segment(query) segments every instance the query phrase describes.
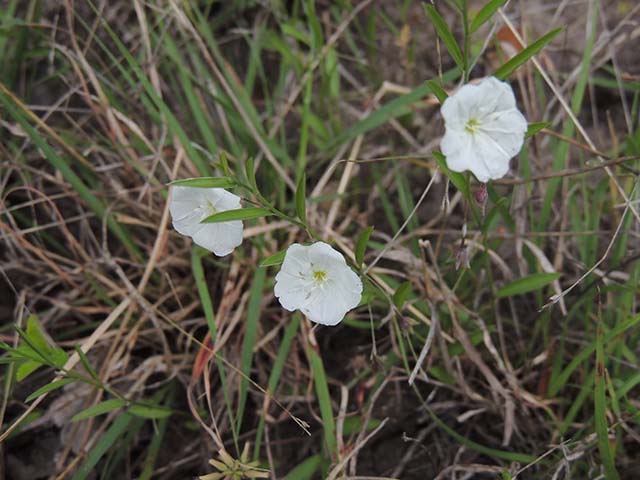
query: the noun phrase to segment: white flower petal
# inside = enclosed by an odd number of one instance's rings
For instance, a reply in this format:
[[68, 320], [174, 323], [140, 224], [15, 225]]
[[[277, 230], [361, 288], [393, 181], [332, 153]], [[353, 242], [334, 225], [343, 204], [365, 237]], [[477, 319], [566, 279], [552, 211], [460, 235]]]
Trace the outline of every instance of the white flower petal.
[[283, 307], [290, 311], [299, 310], [311, 321], [325, 325], [336, 325], [342, 320], [348, 311], [356, 307], [361, 299], [362, 283], [358, 275], [350, 269], [342, 255], [324, 242], [317, 242], [309, 246], [292, 244], [287, 250], [280, 272], [276, 275], [274, 293]]
[[510, 159], [518, 153], [522, 147], [527, 126], [526, 119], [516, 107], [515, 97], [509, 84], [490, 76], [477, 84], [467, 84], [445, 100], [441, 109], [446, 131], [441, 141], [441, 149], [446, 158], [447, 164], [452, 171], [461, 172], [467, 170], [471, 171], [479, 181], [484, 182], [502, 177], [508, 172]]
[[489, 136], [479, 132], [476, 136], [473, 148], [476, 160], [472, 170], [480, 182], [484, 183], [492, 179], [502, 178], [508, 172], [509, 168], [510, 157], [500, 144], [496, 142]]
[[229, 254], [238, 246], [242, 243], [243, 237], [243, 226], [240, 220], [224, 222], [210, 224], [206, 224], [192, 237], [194, 242], [198, 245], [212, 252], [218, 256], [225, 256]]
[[217, 188], [205, 189], [204, 194], [214, 207], [216, 210], [221, 211], [232, 210], [241, 208], [240, 197], [223, 189]]
[[208, 224], [200, 223], [203, 219], [217, 212], [240, 208], [240, 198], [224, 189], [216, 188], [200, 188], [181, 186], [171, 187], [171, 198], [169, 207], [174, 228], [180, 233], [193, 239], [195, 243], [219, 256], [225, 256], [232, 252], [234, 248], [242, 243], [243, 233], [243, 225], [241, 220]]
[[524, 142], [524, 137], [528, 127], [526, 120], [520, 111], [513, 109], [490, 115], [482, 126], [481, 130], [493, 138], [508, 154], [510, 158], [516, 155], [521, 149]]
[[348, 311], [334, 302], [330, 298], [320, 297], [315, 301], [305, 306], [301, 309], [302, 313], [310, 320], [316, 323], [327, 326], [335, 326], [342, 320]]
[[501, 81], [494, 77], [487, 77], [480, 82], [477, 86], [478, 90], [478, 98], [482, 100], [479, 107], [487, 113], [498, 111], [516, 109], [516, 100], [512, 89], [508, 83]]

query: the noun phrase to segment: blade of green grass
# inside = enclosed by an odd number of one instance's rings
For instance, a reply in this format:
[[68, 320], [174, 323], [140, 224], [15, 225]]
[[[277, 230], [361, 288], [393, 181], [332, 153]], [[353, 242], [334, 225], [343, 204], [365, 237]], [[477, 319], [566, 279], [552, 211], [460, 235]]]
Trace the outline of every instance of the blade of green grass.
[[[279, 347], [277, 356], [273, 364], [272, 370], [269, 377], [267, 390], [270, 395], [275, 392], [282, 373], [285, 362], [288, 357], [291, 347], [292, 342], [299, 328], [301, 317], [299, 313], [295, 313], [292, 317], [291, 323], [286, 327], [283, 338]], [[256, 438], [254, 444], [254, 461], [259, 458], [261, 442], [265, 424], [265, 415], [261, 415], [257, 429]]]
[[123, 407], [127, 403], [124, 399], [117, 398], [106, 400], [93, 406], [88, 408], [73, 416], [71, 420], [73, 422], [79, 421], [105, 414]]
[[[598, 8], [591, 8], [592, 16], [587, 23], [592, 25], [592, 29], [587, 39], [584, 49], [579, 75], [572, 95], [570, 104], [572, 110], [576, 115], [580, 112], [589, 77], [593, 50], [597, 34], [597, 23]], [[562, 180], [558, 178], [554, 178], [547, 182], [542, 206], [538, 214], [538, 220], [536, 227], [538, 231], [543, 231], [548, 224], [552, 208], [552, 204]], [[557, 145], [554, 155], [553, 171], [559, 170], [565, 167], [570, 145], [568, 142], [561, 141]], [[575, 130], [575, 126], [571, 120], [567, 119], [564, 124], [562, 136], [568, 138], [572, 138]]]
[[[388, 102], [336, 136], [334, 140], [326, 147], [329, 149], [334, 148], [353, 140], [358, 136], [386, 123], [391, 119], [407, 114], [412, 113], [411, 105], [419, 101], [426, 96], [433, 93], [431, 88], [427, 82], [425, 82], [408, 93], [403, 95]], [[460, 73], [458, 69], [447, 71], [443, 76], [443, 82], [449, 82], [453, 81], [459, 77]]]
[[323, 427], [325, 444], [332, 458], [337, 455], [337, 443], [335, 422], [332, 409], [331, 399], [326, 376], [322, 360], [318, 353], [313, 347], [309, 346], [308, 349], [314, 380], [317, 398], [319, 403]]
[[504, 298], [538, 290], [552, 283], [560, 277], [561, 273], [535, 273], [516, 280], [502, 287], [495, 293], [498, 298]]
[[[566, 383], [569, 378], [576, 368], [585, 362], [594, 353], [596, 346], [594, 341], [584, 348], [577, 354], [573, 356], [573, 359], [557, 377], [551, 381], [548, 391], [548, 397], [553, 398]], [[637, 324], [640, 320], [640, 315], [636, 315], [623, 322], [615, 328], [610, 331], [605, 335], [604, 340], [605, 345], [618, 335], [623, 333]]]
[[310, 480], [319, 468], [321, 464], [321, 458], [319, 455], [315, 455], [308, 458], [299, 464], [290, 471], [284, 478], [284, 480]]
[[[72, 478], [72, 480], [85, 480], [93, 472], [94, 468], [100, 460], [107, 452], [129, 428], [135, 417], [125, 413], [117, 417], [116, 419], [107, 430], [100, 438], [95, 445], [90, 451], [85, 461], [80, 467]], [[143, 420], [137, 420], [141, 422]]]
[[197, 150], [193, 146], [186, 133], [169, 107], [158, 94], [149, 80], [147, 76], [124, 44], [106, 21], [102, 20], [102, 25], [131, 69], [142, 85], [146, 93], [163, 115], [172, 133], [176, 135], [180, 141], [188, 156], [194, 163], [199, 172], [203, 175], [207, 175], [211, 173], [211, 168], [205, 161]]
[[605, 476], [607, 480], [619, 480], [619, 476], [615, 467], [614, 455], [609, 440], [608, 425], [606, 415], [607, 406], [606, 403], [605, 376], [604, 351], [604, 341], [601, 324], [599, 325], [597, 334], [596, 345], [596, 370], [594, 388], [594, 412], [595, 428], [598, 440], [598, 447], [605, 470]]
[[236, 430], [240, 431], [243, 419], [247, 395], [248, 381], [251, 371], [253, 356], [253, 352], [257, 339], [258, 321], [262, 312], [260, 308], [264, 289], [267, 269], [262, 268], [258, 268], [255, 272], [247, 309], [244, 340], [243, 339], [241, 358], [241, 370], [244, 375], [241, 379], [238, 404], [236, 416], [238, 425]]
[[433, 5], [424, 2], [423, 5], [425, 12], [435, 27], [437, 34], [460, 69], [463, 70], [465, 66], [462, 52], [454, 36], [448, 27], [446, 22]]
[[[202, 255], [209, 253], [199, 247], [193, 246], [191, 256], [191, 262], [192, 272], [199, 295], [202, 307], [209, 330], [212, 344], [214, 344], [217, 334], [217, 330], [215, 322], [214, 311], [213, 305], [208, 286], [206, 280], [202, 263]], [[216, 361], [226, 405], [235, 446], [239, 452], [238, 434], [232, 408], [232, 404], [229, 390], [223, 363], [220, 358], [216, 355]]]
[[21, 105], [15, 105], [11, 98], [4, 93], [5, 86], [0, 84], [0, 101], [9, 113], [20, 125], [34, 143], [43, 153], [46, 159], [59, 171], [81, 198], [100, 219], [106, 217], [108, 229], [122, 242], [125, 247], [138, 261], [142, 261], [143, 256], [127, 230], [114, 220], [112, 214], [108, 215], [104, 205], [95, 194], [73, 170], [64, 158], [59, 155], [29, 123], [20, 110], [25, 107]]

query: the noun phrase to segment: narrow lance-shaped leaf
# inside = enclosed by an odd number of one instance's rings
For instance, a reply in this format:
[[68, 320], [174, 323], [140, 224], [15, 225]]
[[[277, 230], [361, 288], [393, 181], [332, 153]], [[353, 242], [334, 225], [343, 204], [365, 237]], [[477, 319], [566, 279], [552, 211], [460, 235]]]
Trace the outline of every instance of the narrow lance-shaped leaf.
[[105, 414], [118, 409], [126, 405], [127, 402], [125, 400], [118, 398], [108, 400], [104, 401], [98, 404], [86, 409], [72, 417], [71, 421], [74, 422]]
[[238, 220], [245, 220], [263, 217], [265, 216], [272, 215], [271, 211], [264, 208], [256, 207], [250, 207], [248, 208], [234, 209], [216, 213], [202, 220], [201, 223], [211, 223], [224, 222]]
[[219, 162], [219, 166], [223, 173], [227, 176], [231, 176], [231, 170], [229, 166], [227, 155], [225, 151], [220, 151], [219, 157], [220, 161]]
[[365, 252], [371, 235], [374, 229], [374, 226], [369, 226], [362, 232], [358, 238], [356, 245], [355, 254], [355, 261], [358, 268], [362, 268]]
[[548, 122], [533, 122], [535, 123], [530, 123], [528, 124], [528, 128], [525, 134], [525, 138], [527, 138], [531, 137], [545, 128], [546, 128], [551, 124]]
[[136, 403], [136, 404], [131, 405], [127, 411], [131, 414], [140, 417], [144, 418], [153, 419], [165, 418], [169, 416], [173, 413], [171, 409], [162, 406], [141, 404]]
[[64, 378], [51, 382], [38, 389], [32, 393], [26, 398], [25, 402], [30, 402], [37, 398], [41, 395], [61, 388], [66, 385], [75, 381], [74, 379], [70, 378]]
[[425, 3], [424, 6], [425, 12], [432, 22], [438, 35], [454, 60], [460, 68], [464, 68], [464, 64], [463, 55], [454, 37], [442, 16], [438, 12], [433, 5]]
[[428, 80], [426, 83], [430, 88], [433, 93], [441, 104], [449, 97], [447, 93], [440, 85], [438, 81], [432, 80]]
[[510, 74], [536, 54], [554, 38], [559, 33], [564, 29], [561, 28], [557, 28], [546, 34], [525, 48], [497, 69], [494, 76], [504, 81]]
[[91, 364], [85, 353], [79, 345], [75, 345], [75, 350], [79, 357], [85, 369], [91, 376], [95, 380], [102, 383], [101, 379]]
[[411, 291], [411, 283], [407, 281], [400, 285], [394, 293], [393, 298], [394, 305], [399, 309], [403, 309], [402, 308], [408, 296]]
[[497, 298], [503, 298], [513, 296], [537, 290], [551, 283], [560, 277], [560, 273], [536, 273], [531, 275], [518, 279], [504, 286], [497, 291]]
[[471, 35], [480, 28], [485, 22], [489, 20], [498, 9], [503, 6], [506, 0], [491, 0], [485, 4], [474, 18], [471, 23], [469, 31]]
[[235, 186], [236, 182], [230, 178], [226, 177], [201, 177], [197, 178], [180, 179], [169, 183], [170, 186], [184, 186], [196, 188], [222, 188], [227, 189]]
[[282, 264], [284, 260], [286, 253], [286, 248], [268, 257], [261, 262], [259, 266], [262, 267], [276, 266]]
[[256, 194], [259, 193], [255, 173], [254, 163], [253, 158], [249, 157], [246, 162], [245, 169], [245, 174], [250, 185]]
[[470, 194], [470, 190], [467, 181], [462, 173], [453, 171], [449, 169], [446, 163], [446, 157], [442, 153], [434, 151], [433, 154], [439, 166], [454, 185], [459, 191], [461, 191], [466, 198], [469, 198]]

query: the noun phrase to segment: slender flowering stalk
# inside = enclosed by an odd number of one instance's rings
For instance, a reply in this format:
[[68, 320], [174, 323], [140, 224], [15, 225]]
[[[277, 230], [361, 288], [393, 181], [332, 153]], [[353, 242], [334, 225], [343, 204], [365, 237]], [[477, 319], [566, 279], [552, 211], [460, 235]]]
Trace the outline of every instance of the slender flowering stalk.
[[466, 84], [444, 101], [441, 110], [445, 123], [446, 132], [441, 141], [441, 149], [446, 158], [447, 166], [455, 172], [471, 171], [480, 182], [485, 182], [503, 177], [509, 170], [509, 162], [522, 148], [527, 127], [527, 121], [517, 108], [514, 94], [510, 85], [493, 77], [488, 77], [476, 84]]
[[329, 326], [337, 325], [344, 317], [348, 311], [354, 308], [360, 303], [362, 292], [362, 282], [356, 273], [352, 271], [341, 254], [324, 242], [317, 242], [309, 246], [305, 246], [295, 243], [288, 248], [280, 271], [276, 276], [274, 293], [283, 307], [289, 311], [300, 310], [310, 321]]
[[220, 188], [200, 188], [184, 186], [172, 186], [171, 191], [170, 211], [174, 228], [183, 235], [191, 237], [196, 244], [212, 252], [218, 256], [226, 256], [242, 243], [243, 235], [243, 225], [241, 220], [215, 223], [200, 223], [206, 218], [216, 213], [241, 208], [240, 197]]

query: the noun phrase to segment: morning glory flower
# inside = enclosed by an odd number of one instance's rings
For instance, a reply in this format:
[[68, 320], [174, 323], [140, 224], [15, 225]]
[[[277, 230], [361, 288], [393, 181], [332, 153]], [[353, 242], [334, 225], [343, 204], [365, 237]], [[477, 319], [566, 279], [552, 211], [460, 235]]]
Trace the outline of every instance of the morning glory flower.
[[354, 308], [360, 303], [362, 291], [362, 283], [359, 277], [346, 263], [345, 259], [340, 253], [324, 242], [317, 242], [309, 246], [305, 246], [295, 243], [288, 247], [281, 269], [275, 278], [275, 287], [274, 292], [281, 305], [288, 311], [300, 310], [309, 320], [324, 325], [332, 326], [338, 324], [344, 317], [348, 311]]
[[184, 186], [171, 186], [170, 212], [172, 217], [173, 228], [181, 234], [192, 238], [195, 243], [219, 256], [226, 256], [242, 243], [243, 235], [243, 225], [241, 220], [215, 223], [199, 223], [204, 219], [216, 213], [241, 208], [240, 197], [221, 188], [200, 188]]
[[523, 115], [517, 108], [514, 93], [509, 84], [489, 76], [476, 84], [466, 84], [444, 101], [441, 110], [445, 123], [446, 132], [441, 141], [441, 149], [446, 158], [447, 166], [452, 170], [458, 172], [470, 170], [480, 182], [501, 178], [508, 172], [510, 159], [516, 155], [522, 147], [527, 126], [527, 122]]

